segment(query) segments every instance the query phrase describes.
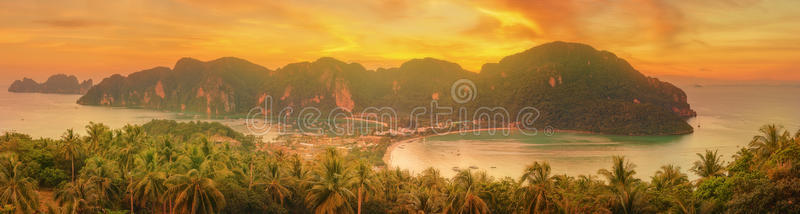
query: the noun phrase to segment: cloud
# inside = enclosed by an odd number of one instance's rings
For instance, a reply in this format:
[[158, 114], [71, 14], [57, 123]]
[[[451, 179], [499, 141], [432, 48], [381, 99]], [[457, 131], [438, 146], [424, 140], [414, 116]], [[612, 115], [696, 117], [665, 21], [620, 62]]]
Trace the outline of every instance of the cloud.
[[[605, 42], [616, 40], [607, 38], [623, 33], [631, 34], [625, 39], [640, 39], [646, 42], [672, 43], [686, 28], [687, 21], [681, 8], [677, 7], [671, 2], [663, 0], [634, 0], [612, 1], [562, 0], [525, 1], [521, 0], [502, 0], [498, 1], [478, 1], [477, 6], [480, 10], [496, 11], [493, 13], [512, 14], [522, 14], [522, 20], [518, 23], [535, 23], [537, 34], [527, 35], [536, 38], [550, 38], [554, 40], [566, 40], [570, 41]], [[502, 22], [508, 17], [497, 16], [491, 16]], [[607, 33], [612, 33], [610, 37]]]
[[[225, 1], [205, 0], [136, 0], [104, 1], [80, 0], [33, 2], [0, 0], [0, 49], [17, 51], [0, 53], [0, 57], [24, 66], [57, 68], [81, 64], [101, 70], [134, 71], [142, 66], [168, 65], [185, 56], [208, 59], [224, 56], [244, 57], [271, 67], [278, 67], [293, 62], [328, 56], [379, 66], [396, 66], [410, 58], [435, 57], [459, 63], [465, 68], [477, 71], [483, 63], [491, 62], [542, 43], [556, 40], [586, 43], [600, 49], [608, 50], [626, 58], [638, 69], [654, 73], [692, 73], [710, 75], [743, 73], [747, 70], [763, 70], [759, 66], [771, 64], [774, 71], [788, 71], [797, 67], [799, 22], [795, 0], [730, 0], [708, 1], [674, 0], [351, 0], [304, 0], [282, 1], [238, 0]], [[700, 72], [699, 68], [707, 68], [714, 72]], [[50, 65], [41, 64], [44, 58]]]
[[104, 26], [109, 24], [103, 22], [95, 21], [80, 19], [45, 19], [41, 20], [36, 20], [32, 22], [52, 27], [63, 28], [80, 28], [100, 26]]

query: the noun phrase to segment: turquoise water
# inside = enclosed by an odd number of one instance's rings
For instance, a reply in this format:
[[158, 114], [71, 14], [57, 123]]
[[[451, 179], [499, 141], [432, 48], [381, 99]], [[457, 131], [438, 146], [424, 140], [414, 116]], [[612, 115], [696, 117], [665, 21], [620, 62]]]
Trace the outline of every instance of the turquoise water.
[[729, 161], [731, 155], [741, 147], [746, 146], [750, 139], [758, 133], [758, 128], [767, 123], [782, 124], [793, 133], [800, 128], [800, 87], [780, 86], [710, 86], [700, 87], [682, 86], [689, 98], [689, 102], [698, 113], [697, 117], [688, 121], [696, 129], [693, 134], [677, 136], [621, 136], [563, 133], [557, 133], [553, 136], [529, 136], [513, 133], [509, 136], [496, 135], [492, 136], [455, 135], [436, 136], [398, 146], [391, 154], [391, 165], [417, 172], [429, 167], [439, 168], [443, 175], [452, 176], [455, 172], [454, 167], [465, 169], [471, 167], [486, 171], [496, 177], [508, 176], [515, 177], [520, 176], [525, 166], [535, 161], [548, 161], [552, 166], [553, 173], [570, 175], [595, 174], [598, 169], [610, 166], [611, 156], [616, 155], [623, 155], [637, 165], [638, 178], [649, 178], [661, 166], [667, 164], [676, 164], [689, 174], [688, 170], [692, 163], [698, 159], [696, 153], [709, 149], [717, 150]]

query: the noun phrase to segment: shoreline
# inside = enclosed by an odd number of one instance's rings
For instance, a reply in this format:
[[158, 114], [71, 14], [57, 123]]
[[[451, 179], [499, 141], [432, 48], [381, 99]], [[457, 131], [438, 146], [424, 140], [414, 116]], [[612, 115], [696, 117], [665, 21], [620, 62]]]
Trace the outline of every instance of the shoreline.
[[447, 135], [460, 133], [467, 132], [481, 131], [498, 130], [507, 130], [511, 128], [485, 128], [483, 129], [478, 129], [462, 130], [446, 132], [441, 134], [434, 134], [419, 136], [414, 137], [393, 142], [387, 148], [384, 154], [382, 159], [387, 168], [391, 168], [391, 155], [392, 151], [398, 147], [399, 145], [423, 138], [435, 136], [440, 135]]
[[[465, 130], [451, 131], [439, 134], [433, 134], [421, 136], [411, 137], [413, 138], [404, 139], [393, 142], [387, 147], [382, 159], [387, 168], [391, 168], [392, 153], [394, 149], [403, 144], [407, 143], [424, 138], [436, 136], [439, 136], [470, 132], [496, 131], [503, 130], [511, 130], [516, 128], [506, 127], [501, 128], [491, 128], [475, 129]], [[602, 134], [589, 131], [569, 130], [564, 130], [554, 129], [554, 133], [566, 133], [589, 134]]]
[[[452, 131], [439, 134], [432, 134], [421, 136], [412, 137], [412, 138], [403, 139], [393, 142], [387, 147], [382, 159], [387, 168], [391, 168], [392, 153], [394, 149], [403, 144], [407, 143], [424, 138], [436, 136], [439, 136], [455, 134], [467, 132], [476, 132], [506, 130], [511, 130], [516, 129], [513, 127], [505, 127], [501, 128], [490, 128], [476, 129], [464, 130]], [[588, 131], [574, 130], [558, 129], [554, 129], [552, 133], [561, 133], [584, 134], [611, 135], [614, 134], [607, 134], [595, 132]], [[622, 136], [640, 136], [638, 135], [619, 135]], [[680, 134], [674, 134], [677, 135], [682, 135]]]

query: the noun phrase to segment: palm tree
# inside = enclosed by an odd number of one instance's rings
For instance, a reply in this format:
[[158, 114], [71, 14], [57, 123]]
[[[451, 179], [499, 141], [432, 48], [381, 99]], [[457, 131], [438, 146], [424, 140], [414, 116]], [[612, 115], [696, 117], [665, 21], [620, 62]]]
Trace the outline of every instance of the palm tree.
[[269, 194], [272, 199], [273, 203], [278, 203], [283, 206], [284, 204], [284, 199], [291, 196], [291, 192], [289, 190], [286, 186], [288, 182], [285, 176], [283, 176], [281, 166], [277, 160], [270, 160], [266, 165], [265, 184], [266, 186], [264, 191]]
[[313, 172], [312, 187], [306, 197], [306, 203], [313, 212], [318, 214], [327, 213], [352, 213], [350, 201], [355, 195], [347, 188], [352, 186], [353, 176], [346, 167], [343, 159], [335, 148], [329, 148], [321, 158], [319, 167]]
[[141, 207], [152, 207], [155, 214], [155, 208], [160, 204], [159, 200], [166, 190], [167, 189], [165, 184], [166, 178], [165, 173], [159, 170], [163, 159], [160, 159], [158, 153], [149, 149], [136, 157], [137, 167], [134, 174], [135, 180], [128, 185], [129, 192], [131, 192], [133, 200], [138, 201]]
[[521, 185], [527, 181], [527, 185], [523, 187], [526, 191], [525, 192], [530, 202], [525, 208], [529, 213], [534, 212], [542, 212], [549, 209], [550, 204], [550, 199], [549, 195], [551, 191], [553, 182], [550, 176], [551, 170], [549, 163], [545, 162], [541, 163], [535, 162], [527, 167], [519, 181], [520, 185]]
[[656, 190], [665, 190], [679, 185], [688, 183], [688, 176], [680, 171], [680, 166], [671, 165], [666, 165], [662, 166], [660, 170], [656, 172], [652, 179], [652, 184]]
[[419, 177], [420, 183], [419, 185], [430, 187], [436, 189], [443, 188], [447, 181], [441, 176], [441, 172], [437, 169], [430, 167], [422, 171]]
[[223, 195], [216, 187], [214, 181], [208, 178], [200, 176], [200, 174], [197, 170], [193, 169], [185, 174], [181, 174], [170, 177], [167, 181], [169, 187], [165, 195], [169, 198], [174, 198], [174, 203], [173, 208], [181, 213], [215, 213], [225, 206], [225, 200]]
[[12, 205], [17, 213], [35, 213], [39, 205], [36, 181], [23, 175], [21, 170], [23, 166], [22, 162], [17, 161], [16, 157], [8, 156], [2, 156], [0, 159], [0, 204], [5, 205]]
[[626, 161], [624, 157], [620, 156], [614, 156], [612, 162], [613, 163], [611, 171], [604, 169], [599, 170], [598, 173], [606, 177], [611, 185], [628, 187], [639, 180], [633, 177], [636, 173], [634, 169], [632, 169], [636, 167], [635, 164]]
[[616, 206], [613, 210], [623, 213], [634, 213], [639, 212], [643, 208], [639, 205], [643, 205], [642, 198], [643, 189], [642, 185], [638, 185], [639, 179], [634, 178], [635, 172], [635, 165], [625, 160], [625, 158], [621, 156], [614, 156], [612, 162], [612, 170], [602, 169], [597, 172], [604, 176], [609, 182]]
[[377, 174], [377, 180], [382, 191], [380, 193], [385, 201], [394, 201], [398, 200], [398, 197], [402, 191], [411, 182], [411, 177], [408, 171], [397, 168], [393, 169], [383, 168]]
[[481, 183], [486, 182], [488, 178], [485, 175], [485, 173], [474, 173], [468, 169], [457, 172], [459, 173], [453, 178], [453, 182], [457, 188], [461, 193], [455, 201], [457, 201], [456, 205], [459, 206], [457, 212], [458, 213], [481, 214], [486, 213], [490, 213], [488, 206], [479, 196]]
[[701, 159], [694, 162], [693, 166], [690, 170], [702, 178], [707, 178], [711, 177], [724, 175], [724, 162], [721, 160], [722, 156], [717, 154], [717, 151], [706, 150], [705, 154], [697, 153], [696, 155]]
[[760, 128], [761, 135], [754, 136], [752, 140], [749, 144], [749, 147], [756, 152], [759, 157], [764, 158], [768, 157], [772, 154], [786, 147], [791, 138], [789, 132], [783, 131], [783, 127], [778, 125], [772, 124], [768, 124], [770, 125], [765, 125]]
[[295, 208], [306, 208], [304, 195], [307, 195], [308, 187], [309, 183], [310, 173], [309, 169], [304, 165], [299, 155], [294, 153], [288, 160], [288, 172], [290, 184], [294, 195], [299, 197], [293, 197], [292, 203]]
[[84, 179], [77, 179], [77, 180], [70, 182], [55, 192], [55, 198], [61, 207], [65, 207], [69, 213], [84, 213], [98, 210], [94, 203], [98, 201], [97, 196], [92, 189], [92, 185]]
[[121, 141], [117, 141], [117, 148], [115, 149], [117, 153], [118, 161], [122, 169], [122, 171], [126, 176], [129, 175], [133, 164], [135, 164], [136, 156], [135, 156], [143, 145], [144, 143], [145, 135], [141, 127], [133, 125], [127, 125], [123, 127], [123, 131], [120, 134]]
[[375, 188], [373, 173], [372, 169], [372, 165], [363, 159], [358, 161], [354, 168], [354, 185], [357, 190], [357, 202], [358, 204], [357, 213], [361, 214], [361, 210], [362, 202], [364, 199], [364, 194], [367, 192], [372, 192]]
[[96, 198], [98, 203], [106, 203], [98, 205], [111, 205], [114, 198], [120, 194], [120, 189], [114, 184], [119, 183], [121, 177], [117, 167], [117, 164], [113, 161], [98, 157], [94, 157], [87, 159], [86, 166], [81, 169], [80, 178], [86, 182], [92, 195]]
[[98, 123], [90, 122], [89, 125], [86, 125], [87, 137], [87, 142], [89, 142], [89, 150], [93, 152], [97, 152], [103, 146], [102, 143], [105, 139], [110, 128], [102, 123]]
[[75, 133], [74, 133], [73, 129], [68, 129], [62, 136], [61, 150], [64, 154], [66, 159], [70, 160], [71, 166], [71, 180], [74, 181], [75, 179], [75, 158], [81, 154], [81, 146], [79, 136]]
[[409, 213], [439, 213], [443, 210], [444, 200], [445, 198], [443, 194], [431, 186], [419, 185], [411, 186], [408, 192], [402, 194], [399, 199], [398, 202], [402, 209], [406, 210]]

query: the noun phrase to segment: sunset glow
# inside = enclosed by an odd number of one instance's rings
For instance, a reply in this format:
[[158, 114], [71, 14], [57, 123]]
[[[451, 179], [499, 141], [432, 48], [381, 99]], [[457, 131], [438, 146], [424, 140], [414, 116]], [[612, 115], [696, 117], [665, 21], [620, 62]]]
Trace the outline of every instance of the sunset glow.
[[80, 79], [93, 78], [97, 80], [115, 73], [125, 74], [157, 66], [172, 66], [181, 56], [208, 60], [228, 56], [240, 57], [273, 69], [292, 62], [313, 60], [327, 55], [345, 61], [362, 63], [366, 68], [394, 67], [412, 58], [433, 57], [458, 63], [468, 70], [478, 72], [483, 64], [546, 42], [558, 40], [584, 43], [613, 52], [626, 59], [645, 74], [659, 76], [670, 75], [737, 80], [800, 80], [800, 23], [799, 2], [792, 0], [664, 1], [658, 0], [591, 1], [577, 0], [542, 1], [458, 1], [454, 0], [326, 1], [274, 1], [150, 0], [140, 1], [123, 0], [119, 1], [0, 1], [0, 79], [28, 77], [41, 80], [54, 73], [76, 74]]

